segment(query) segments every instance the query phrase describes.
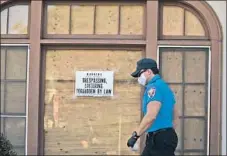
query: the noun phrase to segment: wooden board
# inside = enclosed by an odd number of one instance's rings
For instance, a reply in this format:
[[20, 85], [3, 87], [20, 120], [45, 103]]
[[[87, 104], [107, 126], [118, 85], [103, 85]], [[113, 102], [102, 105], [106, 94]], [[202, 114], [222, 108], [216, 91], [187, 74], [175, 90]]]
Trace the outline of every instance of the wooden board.
[[96, 23], [95, 30], [96, 34], [118, 34], [119, 16], [119, 7], [117, 6], [97, 6], [96, 9]]
[[192, 13], [188, 11], [186, 11], [185, 14], [185, 35], [188, 36], [205, 36], [205, 32], [203, 27], [199, 19]]
[[168, 51], [161, 53], [161, 65], [162, 75], [163, 79], [167, 81], [168, 82], [182, 82], [182, 52]]
[[120, 34], [125, 34], [130, 35], [128, 34], [142, 35], [143, 33], [143, 27], [144, 11], [144, 7], [142, 6], [121, 6], [120, 30]]
[[48, 5], [47, 14], [47, 33], [50, 34], [69, 34], [70, 12], [70, 6], [68, 5]]
[[27, 49], [23, 48], [18, 48], [18, 47], [16, 48], [11, 48], [7, 49], [7, 56], [6, 60], [7, 64], [6, 71], [6, 79], [13, 79], [24, 80], [26, 79], [27, 65], [26, 67], [27, 61]]
[[205, 107], [208, 107], [206, 103], [205, 105], [206, 95], [206, 87], [203, 85], [187, 85], [185, 88], [185, 93], [184, 91], [185, 97], [185, 115], [192, 116], [205, 116]]
[[[129, 153], [125, 143], [136, 125], [138, 125], [140, 118], [140, 95], [139, 97], [140, 90], [138, 86], [125, 84], [115, 84], [115, 94], [113, 98], [77, 98], [73, 97], [73, 82], [69, 83], [54, 83], [55, 89], [49, 89], [49, 82], [46, 86], [46, 93], [47, 97], [45, 104], [45, 154], [55, 154], [61, 151], [56, 144], [59, 142], [63, 151], [67, 151], [71, 154], [95, 154], [96, 151], [103, 152], [114, 151], [118, 153], [121, 150], [125, 150]], [[118, 147], [120, 141], [120, 150]], [[78, 153], [78, 150], [82, 152]]]
[[[46, 79], [51, 80], [75, 80], [75, 71], [84, 70], [112, 70], [114, 71], [114, 79], [119, 80], [123, 80], [127, 79], [132, 80], [134, 79], [129, 75], [136, 69], [136, 63], [142, 56], [142, 51], [120, 50], [51, 50], [47, 52], [46, 69]], [[93, 59], [95, 58], [102, 58], [100, 59]]]
[[204, 149], [204, 140], [205, 142], [204, 134], [205, 124], [203, 120], [197, 119], [185, 119], [184, 124], [185, 128], [184, 129], [184, 148], [187, 149]]
[[28, 5], [16, 5], [9, 8], [9, 22], [8, 33], [11, 34], [28, 34]]
[[85, 6], [79, 5], [77, 6], [73, 5], [72, 8], [72, 17], [71, 21], [72, 23], [71, 28], [72, 34], [93, 34], [94, 24], [94, 6]]
[[26, 102], [26, 83], [22, 82], [19, 83], [13, 82], [9, 83], [7, 83], [6, 88], [5, 105], [5, 109], [7, 113], [26, 113], [26, 108], [25, 110]]
[[162, 27], [163, 31], [163, 35], [183, 35], [183, 31], [184, 17], [184, 9], [181, 8], [176, 6], [164, 6], [163, 11], [163, 23]]
[[176, 101], [176, 105], [180, 116], [182, 115], [182, 107], [183, 101], [182, 100], [183, 92], [182, 85], [172, 85], [174, 84], [170, 85], [170, 87], [174, 93]]
[[[130, 136], [135, 127], [139, 124], [140, 118], [140, 94], [141, 90], [139, 85], [135, 85], [129, 78], [131, 73], [135, 68], [136, 62], [142, 55], [142, 51], [122, 51], [118, 50], [114, 51], [108, 50], [59, 50], [55, 51], [48, 51], [46, 57], [47, 62], [46, 71], [47, 69], [45, 92], [45, 115], [44, 119], [45, 135], [45, 154], [67, 154], [65, 155], [80, 154], [95, 155], [106, 154], [110, 155], [117, 154], [138, 154], [130, 151], [126, 145], [127, 140]], [[115, 70], [114, 85], [114, 97], [101, 97], [97, 98], [91, 97], [75, 97], [74, 94], [74, 72], [77, 70]], [[103, 58], [101, 59], [93, 59], [96, 58]], [[62, 81], [55, 81], [59, 79]]]
[[186, 52], [185, 55], [185, 82], [199, 83], [203, 83], [206, 82], [206, 72], [209, 72], [205, 70], [208, 69], [208, 64], [205, 62], [209, 62], [207, 61], [206, 52], [204, 51], [200, 51], [196, 52]]

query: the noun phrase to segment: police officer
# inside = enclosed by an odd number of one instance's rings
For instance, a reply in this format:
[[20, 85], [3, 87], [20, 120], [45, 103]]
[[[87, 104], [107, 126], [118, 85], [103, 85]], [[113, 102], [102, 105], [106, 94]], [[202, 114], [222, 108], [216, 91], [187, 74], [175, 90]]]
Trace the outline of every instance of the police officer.
[[178, 138], [173, 125], [176, 125], [178, 117], [175, 102], [174, 94], [165, 81], [161, 79], [157, 65], [156, 61], [152, 59], [148, 58], [143, 58], [137, 62], [137, 66], [136, 71], [131, 74], [132, 77], [138, 78], [138, 83], [145, 87], [143, 99], [142, 109], [144, 116], [139, 126], [135, 130], [132, 134], [127, 143], [127, 146], [133, 148], [137, 140], [140, 136], [146, 132], [146, 145], [142, 153], [142, 156], [173, 156], [178, 143]]

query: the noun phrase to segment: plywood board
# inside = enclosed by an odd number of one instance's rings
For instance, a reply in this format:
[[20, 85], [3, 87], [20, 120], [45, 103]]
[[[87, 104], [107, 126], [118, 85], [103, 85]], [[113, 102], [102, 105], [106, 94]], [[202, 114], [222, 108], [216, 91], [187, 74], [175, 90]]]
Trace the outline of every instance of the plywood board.
[[167, 81], [168, 82], [182, 82], [182, 52], [169, 51], [169, 52], [166, 51], [161, 53], [161, 70], [163, 79]]
[[[140, 87], [134, 85], [124, 84], [115, 84], [115, 94], [113, 98], [77, 98], [73, 97], [73, 82], [64, 83], [56, 82], [50, 82], [46, 83], [45, 116], [45, 154], [56, 154], [59, 152], [68, 151], [68, 154], [97, 154], [96, 152], [104, 154], [112, 151], [117, 153], [124, 150], [126, 154], [131, 154], [125, 143], [133, 130], [138, 125], [140, 118]], [[58, 147], [57, 143], [61, 144]]]
[[129, 35], [129, 34], [142, 35], [143, 33], [143, 27], [144, 11], [144, 7], [142, 6], [121, 6], [120, 29], [120, 34], [124, 34]]
[[[44, 119], [45, 135], [45, 154], [54, 154], [71, 155], [77, 153], [77, 154], [98, 155], [129, 154], [127, 155], [137, 154], [130, 151], [126, 145], [127, 140], [130, 136], [135, 127], [139, 124], [141, 111], [140, 108], [140, 86], [130, 82], [130, 74], [135, 68], [137, 59], [141, 57], [142, 51], [101, 50], [58, 50], [56, 51], [47, 51], [46, 77], [45, 94], [45, 115]], [[74, 70], [115, 70], [114, 85], [114, 97], [101, 97], [97, 98], [91, 97], [74, 97], [74, 87], [75, 83], [74, 78]], [[93, 59], [95, 58], [102, 58], [100, 59]], [[55, 81], [60, 79], [62, 81]]]
[[163, 23], [162, 27], [163, 31], [163, 35], [183, 35], [184, 19], [184, 9], [176, 6], [164, 6], [163, 9]]
[[96, 23], [95, 30], [96, 34], [118, 34], [119, 16], [119, 7], [117, 6], [113, 6], [114, 5], [110, 6], [96, 6]]
[[87, 6], [77, 5], [79, 6], [73, 5], [72, 8], [72, 19], [71, 28], [72, 34], [93, 34], [94, 24], [94, 6]]
[[185, 14], [185, 35], [188, 36], [205, 36], [205, 32], [203, 27], [199, 19], [192, 13], [188, 11], [186, 11]]
[[50, 34], [69, 34], [70, 14], [70, 6], [68, 5], [48, 5], [47, 14], [47, 33]]
[[187, 85], [185, 88], [185, 93], [184, 91], [185, 97], [185, 115], [192, 116], [205, 116], [205, 107], [208, 107], [206, 103], [205, 104], [206, 98], [206, 87], [203, 85]]
[[182, 105], [183, 103], [182, 98], [183, 94], [183, 90], [181, 85], [172, 85], [174, 84], [170, 85], [170, 87], [174, 93], [176, 101], [176, 105], [180, 116], [181, 114], [182, 116]]
[[203, 149], [205, 148], [204, 145], [205, 140], [204, 135], [205, 124], [203, 120], [197, 119], [185, 119], [184, 126], [185, 126], [184, 131], [184, 148], [187, 149]]
[[6, 78], [9, 79], [15, 79], [24, 80], [26, 79], [27, 65], [27, 49], [23, 48], [11, 48], [7, 50], [7, 56], [6, 60], [7, 64], [6, 69]]
[[5, 99], [6, 97], [5, 109], [6, 113], [26, 113], [26, 108], [25, 110], [26, 102], [26, 83], [22, 82], [18, 83], [12, 82], [11, 83], [7, 83], [6, 88], [6, 94]]
[[209, 62], [206, 59], [206, 52], [204, 51], [200, 51], [196, 52], [186, 52], [185, 55], [185, 71], [184, 69], [185, 75], [185, 82], [199, 83], [203, 83], [206, 82], [206, 72], [209, 72], [205, 70], [208, 69], [208, 64], [205, 62]]
[[[51, 80], [62, 80], [60, 79], [69, 80], [75, 80], [75, 71], [84, 71], [91, 70], [93, 71], [98, 70], [105, 71], [107, 70], [114, 71], [114, 80], [130, 80], [134, 79], [130, 75], [136, 68], [136, 63], [142, 56], [143, 51], [117, 50], [50, 50], [47, 52], [46, 67], [46, 79]], [[98, 58], [100, 59], [93, 59]]]
[[9, 8], [9, 24], [8, 33], [11, 34], [26, 34], [28, 33], [27, 29], [28, 31], [28, 5], [16, 5]]

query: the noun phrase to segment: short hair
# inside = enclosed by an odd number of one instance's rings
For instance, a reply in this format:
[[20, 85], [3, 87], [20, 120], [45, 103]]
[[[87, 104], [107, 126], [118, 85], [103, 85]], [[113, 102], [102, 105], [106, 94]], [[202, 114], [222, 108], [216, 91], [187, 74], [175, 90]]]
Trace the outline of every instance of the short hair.
[[156, 67], [152, 67], [151, 70], [152, 71], [154, 75], [159, 74], [159, 69]]

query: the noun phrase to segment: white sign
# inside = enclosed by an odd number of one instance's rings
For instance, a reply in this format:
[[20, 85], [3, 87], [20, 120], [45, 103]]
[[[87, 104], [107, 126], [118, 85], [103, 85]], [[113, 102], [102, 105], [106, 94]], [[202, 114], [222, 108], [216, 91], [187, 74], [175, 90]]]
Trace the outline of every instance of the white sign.
[[75, 91], [75, 95], [78, 96], [113, 96], [113, 71], [76, 71], [76, 78]]

